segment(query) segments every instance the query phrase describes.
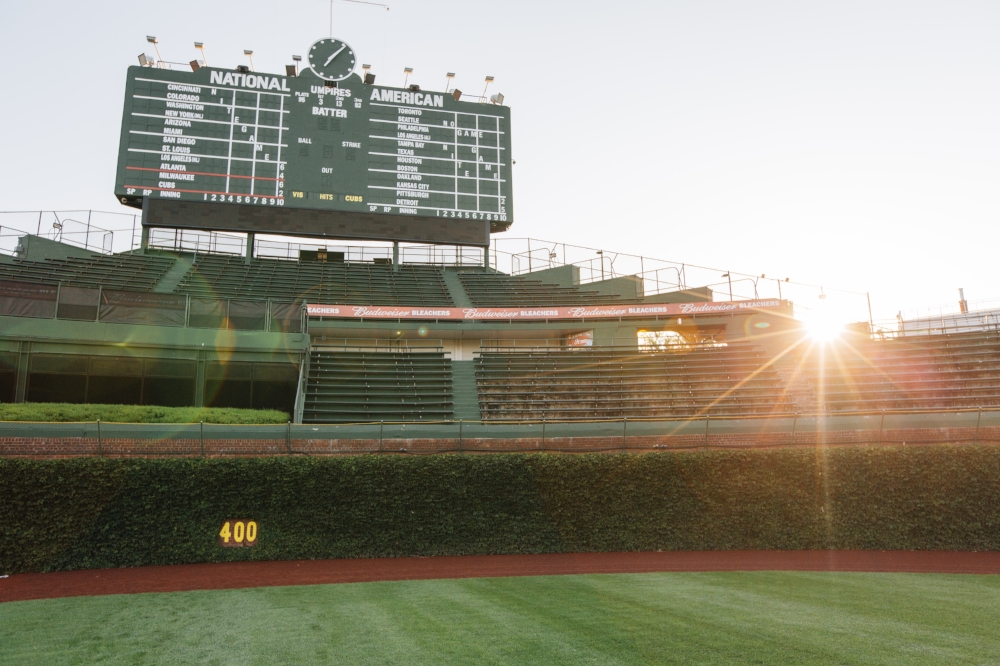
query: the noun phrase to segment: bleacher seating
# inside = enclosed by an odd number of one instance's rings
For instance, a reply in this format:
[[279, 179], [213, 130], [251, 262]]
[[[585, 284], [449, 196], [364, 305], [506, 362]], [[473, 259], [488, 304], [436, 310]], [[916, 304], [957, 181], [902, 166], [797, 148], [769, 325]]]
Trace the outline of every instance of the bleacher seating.
[[149, 292], [173, 265], [175, 260], [171, 257], [127, 253], [104, 255], [96, 253], [87, 258], [46, 259], [42, 261], [28, 261], [16, 260], [11, 263], [0, 263], [0, 280], [53, 284], [60, 283], [67, 286], [94, 288], [100, 286], [104, 289]]
[[499, 351], [482, 353], [476, 363], [481, 412], [484, 420], [550, 420], [712, 416], [753, 414], [786, 413], [795, 411], [791, 398], [785, 393], [781, 379], [773, 368], [767, 366], [767, 353], [751, 345], [707, 346], [683, 353], [655, 352], [602, 348], [553, 351]]
[[940, 408], [1000, 407], [1000, 332], [993, 330], [967, 333], [908, 336], [882, 341], [852, 339], [823, 347], [814, 347], [800, 354], [799, 363], [813, 384], [815, 393], [826, 411], [893, 410]]
[[329, 351], [315, 350], [311, 353], [303, 416], [304, 423], [330, 423], [392, 421], [423, 421], [453, 418], [453, 402], [451, 361], [441, 352], [375, 351]]
[[451, 306], [452, 302], [439, 269], [433, 266], [404, 264], [394, 273], [391, 265], [355, 262], [305, 262], [269, 259], [255, 259], [247, 265], [242, 257], [204, 255], [199, 257], [175, 291], [192, 295], [224, 298], [261, 299], [368, 305], [408, 305]]
[[603, 295], [596, 291], [556, 285], [546, 284], [538, 280], [485, 271], [463, 271], [458, 274], [463, 286], [473, 304], [478, 307], [501, 307], [514, 306], [518, 307], [588, 305], [607, 303], [609, 300], [617, 303], [630, 302], [620, 297]]

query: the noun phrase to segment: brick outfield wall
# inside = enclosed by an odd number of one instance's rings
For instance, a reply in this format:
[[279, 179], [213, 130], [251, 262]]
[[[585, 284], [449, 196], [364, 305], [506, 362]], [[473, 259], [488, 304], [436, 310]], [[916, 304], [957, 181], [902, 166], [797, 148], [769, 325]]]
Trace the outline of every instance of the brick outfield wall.
[[0, 457], [57, 458], [86, 457], [239, 457], [289, 455], [422, 454], [445, 453], [532, 452], [584, 453], [591, 452], [643, 452], [702, 449], [732, 449], [828, 446], [968, 444], [1000, 442], [1000, 427], [988, 427], [871, 429], [817, 432], [741, 433], [713, 433], [698, 435], [667, 435], [612, 437], [566, 437], [495, 439], [466, 438], [462, 439], [338, 439], [282, 439], [260, 440], [209, 439], [161, 440], [66, 438], [0, 438]]

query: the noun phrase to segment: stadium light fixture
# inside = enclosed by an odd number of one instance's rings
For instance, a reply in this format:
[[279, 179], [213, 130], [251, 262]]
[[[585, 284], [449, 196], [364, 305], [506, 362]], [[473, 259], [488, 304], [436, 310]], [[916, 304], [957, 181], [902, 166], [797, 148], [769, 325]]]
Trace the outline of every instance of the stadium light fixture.
[[204, 49], [204, 44], [201, 42], [194, 42], [194, 47], [200, 52], [202, 57], [201, 60], [204, 66], [208, 67], [207, 58]]
[[293, 55], [292, 58], [295, 64], [291, 65], [286, 65], [286, 76], [297, 77], [299, 73], [299, 64], [301, 61], [302, 57], [298, 55]]
[[503, 94], [496, 94], [491, 96], [490, 100], [493, 104], [498, 105], [502, 105], [504, 100]]
[[494, 76], [486, 75], [485, 80], [486, 84], [484, 88], [484, 91], [480, 99], [480, 102], [484, 102], [486, 99], [486, 94], [489, 84], [494, 81]]
[[452, 91], [452, 95], [455, 100], [455, 101], [459, 101], [462, 95], [462, 91], [456, 88]]
[[190, 62], [189, 64], [193, 72], [197, 72], [200, 67], [200, 62], [196, 59], [191, 61]]
[[409, 67], [405, 67], [404, 70], [405, 77], [404, 80], [404, 84], [403, 88], [407, 88], [408, 79], [409, 75], [413, 73], [413, 68]]
[[369, 64], [363, 64], [362, 68], [364, 72], [363, 80], [364, 84], [369, 85], [373, 85], [375, 81], [375, 75], [370, 73], [371, 65]]
[[455, 73], [449, 71], [446, 75], [446, 82], [445, 91], [451, 93], [450, 87], [451, 81], [455, 77]]
[[243, 52], [249, 58], [250, 62], [250, 67], [252, 72], [255, 72], [255, 69], [252, 57], [253, 53], [254, 53], [253, 50], [246, 50], [246, 48]]
[[158, 49], [158, 39], [154, 36], [149, 36], [148, 34], [146, 38], [149, 43], [153, 44], [157, 54], [157, 65], [162, 68], [162, 57]]
[[153, 66], [146, 54], [142, 53], [143, 54], [139, 54], [138, 59], [140, 66], [144, 67], [148, 67]]

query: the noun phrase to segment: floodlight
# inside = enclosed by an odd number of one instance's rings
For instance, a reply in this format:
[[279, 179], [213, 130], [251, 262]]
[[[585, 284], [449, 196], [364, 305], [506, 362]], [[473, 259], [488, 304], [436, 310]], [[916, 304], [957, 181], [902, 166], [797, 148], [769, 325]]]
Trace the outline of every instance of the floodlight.
[[485, 77], [485, 84], [484, 91], [480, 99], [480, 103], [485, 102], [486, 98], [486, 92], [490, 83], [494, 81], [494, 77], [489, 75]]
[[202, 58], [202, 63], [207, 67], [208, 65], [206, 56], [204, 50], [204, 44], [201, 42], [194, 42], [194, 47], [201, 52]]
[[420, 86], [417, 84], [411, 84], [407, 87], [410, 91], [417, 92], [421, 90]]
[[151, 66], [151, 63], [145, 53], [141, 53], [143, 54], [139, 54], [138, 59], [140, 66], [145, 67]]
[[200, 67], [200, 64], [198, 60], [193, 60], [189, 63], [191, 67], [193, 72], [197, 72]]
[[490, 101], [495, 104], [502, 105], [504, 98], [503, 94], [496, 94], [490, 97]]
[[153, 44], [157, 54], [157, 65], [162, 68], [162, 56], [158, 49], [158, 39], [154, 36], [150, 36], [148, 34], [146, 38], [149, 43]]
[[243, 52], [249, 58], [251, 71], [255, 71], [254, 65], [252, 60], [253, 50], [246, 50], [246, 48]]
[[413, 73], [413, 68], [409, 67], [405, 67], [404, 70], [405, 75], [404, 84], [404, 88], [407, 86], [408, 80], [409, 75]]
[[302, 56], [298, 55], [292, 55], [292, 59], [294, 63], [295, 72], [294, 76], [297, 76], [299, 72], [299, 68], [301, 60], [302, 60]]
[[462, 95], [462, 91], [458, 89], [454, 89], [456, 90], [452, 91], [452, 95], [455, 100], [455, 101], [459, 101]]
[[297, 77], [297, 65], [286, 65], [285, 67], [286, 71], [286, 75], [290, 77]]
[[366, 73], [364, 77], [364, 83], [368, 85], [373, 85], [375, 81], [376, 75], [370, 73]]
[[248, 73], [250, 72], [250, 68], [245, 65], [239, 65], [236, 67], [236, 71], [240, 73]]
[[455, 77], [455, 73], [451, 72], [447, 72], [449, 73], [446, 73], [446, 82], [445, 91], [450, 93], [449, 88], [452, 79]]

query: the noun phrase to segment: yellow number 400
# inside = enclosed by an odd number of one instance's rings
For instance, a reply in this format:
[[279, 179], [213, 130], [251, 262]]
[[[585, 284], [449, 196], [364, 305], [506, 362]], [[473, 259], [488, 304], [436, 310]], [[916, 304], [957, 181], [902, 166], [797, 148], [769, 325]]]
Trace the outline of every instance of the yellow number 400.
[[255, 545], [257, 538], [258, 526], [255, 521], [233, 520], [227, 520], [223, 524], [218, 536], [220, 537], [220, 545], [228, 547], [233, 547], [250, 546]]

